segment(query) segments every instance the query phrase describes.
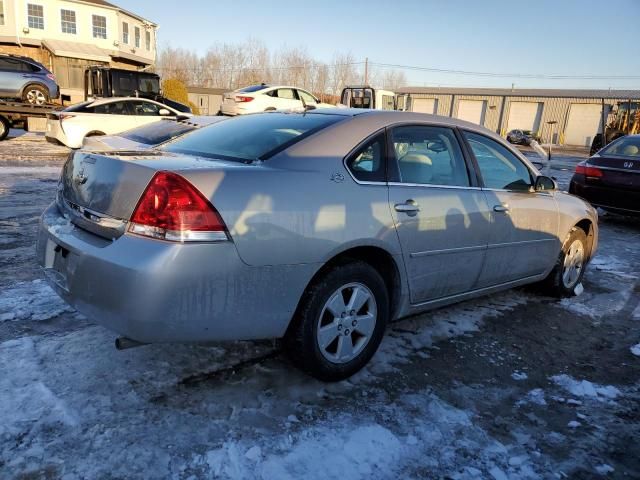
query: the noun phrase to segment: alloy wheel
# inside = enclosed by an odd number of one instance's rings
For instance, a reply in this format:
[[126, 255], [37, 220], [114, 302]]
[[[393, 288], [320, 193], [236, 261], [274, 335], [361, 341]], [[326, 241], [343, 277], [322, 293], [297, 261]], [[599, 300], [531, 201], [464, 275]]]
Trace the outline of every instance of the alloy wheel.
[[572, 288], [576, 285], [582, 271], [584, 264], [584, 247], [582, 241], [578, 240], [574, 240], [569, 247], [565, 256], [562, 273], [562, 279], [564, 287], [568, 288]]
[[321, 352], [325, 359], [333, 363], [346, 363], [357, 357], [366, 346], [374, 333], [377, 317], [377, 306], [375, 298], [370, 289], [363, 284], [355, 282], [344, 285], [335, 291], [326, 302], [321, 312], [318, 322], [316, 340]]
[[35, 89], [34, 89], [27, 91], [26, 98], [29, 104], [42, 105], [46, 103], [46, 97], [42, 91]]

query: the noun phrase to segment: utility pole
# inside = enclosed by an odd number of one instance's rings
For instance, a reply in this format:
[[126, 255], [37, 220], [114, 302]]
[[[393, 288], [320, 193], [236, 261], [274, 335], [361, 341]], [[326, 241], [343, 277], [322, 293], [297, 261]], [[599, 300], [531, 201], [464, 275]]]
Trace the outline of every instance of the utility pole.
[[365, 58], [364, 73], [364, 85], [368, 85], [368, 57]]

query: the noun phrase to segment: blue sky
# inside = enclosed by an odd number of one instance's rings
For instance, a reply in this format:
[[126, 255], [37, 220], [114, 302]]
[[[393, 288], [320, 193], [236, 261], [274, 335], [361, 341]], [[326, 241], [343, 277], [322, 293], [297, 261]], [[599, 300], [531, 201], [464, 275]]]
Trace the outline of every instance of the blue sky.
[[[194, 49], [202, 53], [212, 44], [241, 42], [249, 38], [261, 40], [273, 51], [283, 47], [304, 47], [311, 56], [328, 62], [336, 51], [351, 52], [359, 61], [367, 57], [372, 62], [468, 71], [531, 74], [640, 76], [640, 43], [637, 23], [640, 18], [640, 0], [542, 0], [523, 2], [512, 0], [397, 0], [393, 1], [319, 0], [312, 2], [284, 0], [239, 1], [219, 0], [114, 0], [119, 5], [160, 24], [158, 36], [159, 45]], [[496, 78], [427, 72], [405, 71], [411, 85], [438, 85], [510, 87], [513, 82], [517, 87], [640, 88], [640, 78], [632, 79], [559, 80], [555, 79]]]

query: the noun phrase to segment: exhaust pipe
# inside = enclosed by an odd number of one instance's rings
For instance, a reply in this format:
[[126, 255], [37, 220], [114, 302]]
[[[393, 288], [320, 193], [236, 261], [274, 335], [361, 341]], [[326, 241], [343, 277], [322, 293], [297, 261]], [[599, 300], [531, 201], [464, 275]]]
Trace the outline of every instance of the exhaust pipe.
[[126, 337], [118, 337], [115, 341], [115, 346], [117, 350], [123, 350], [137, 347], [147, 345], [146, 343], [139, 342]]

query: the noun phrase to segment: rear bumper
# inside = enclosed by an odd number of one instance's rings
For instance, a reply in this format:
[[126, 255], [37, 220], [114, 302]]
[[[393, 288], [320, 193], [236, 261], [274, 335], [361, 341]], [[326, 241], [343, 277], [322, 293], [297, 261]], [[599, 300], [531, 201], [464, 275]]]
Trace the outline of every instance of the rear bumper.
[[159, 241], [126, 234], [113, 241], [96, 236], [67, 223], [54, 203], [43, 213], [38, 234], [37, 257], [48, 281], [62, 298], [90, 319], [120, 334], [141, 342], [197, 342], [274, 338], [283, 336], [304, 289], [317, 267], [313, 265], [267, 267], [249, 267], [241, 261], [232, 242], [185, 244]]
[[569, 189], [569, 193], [579, 196], [595, 206], [632, 215], [640, 215], [640, 190], [635, 190], [597, 185], [586, 183], [583, 176], [574, 175], [570, 183]]

